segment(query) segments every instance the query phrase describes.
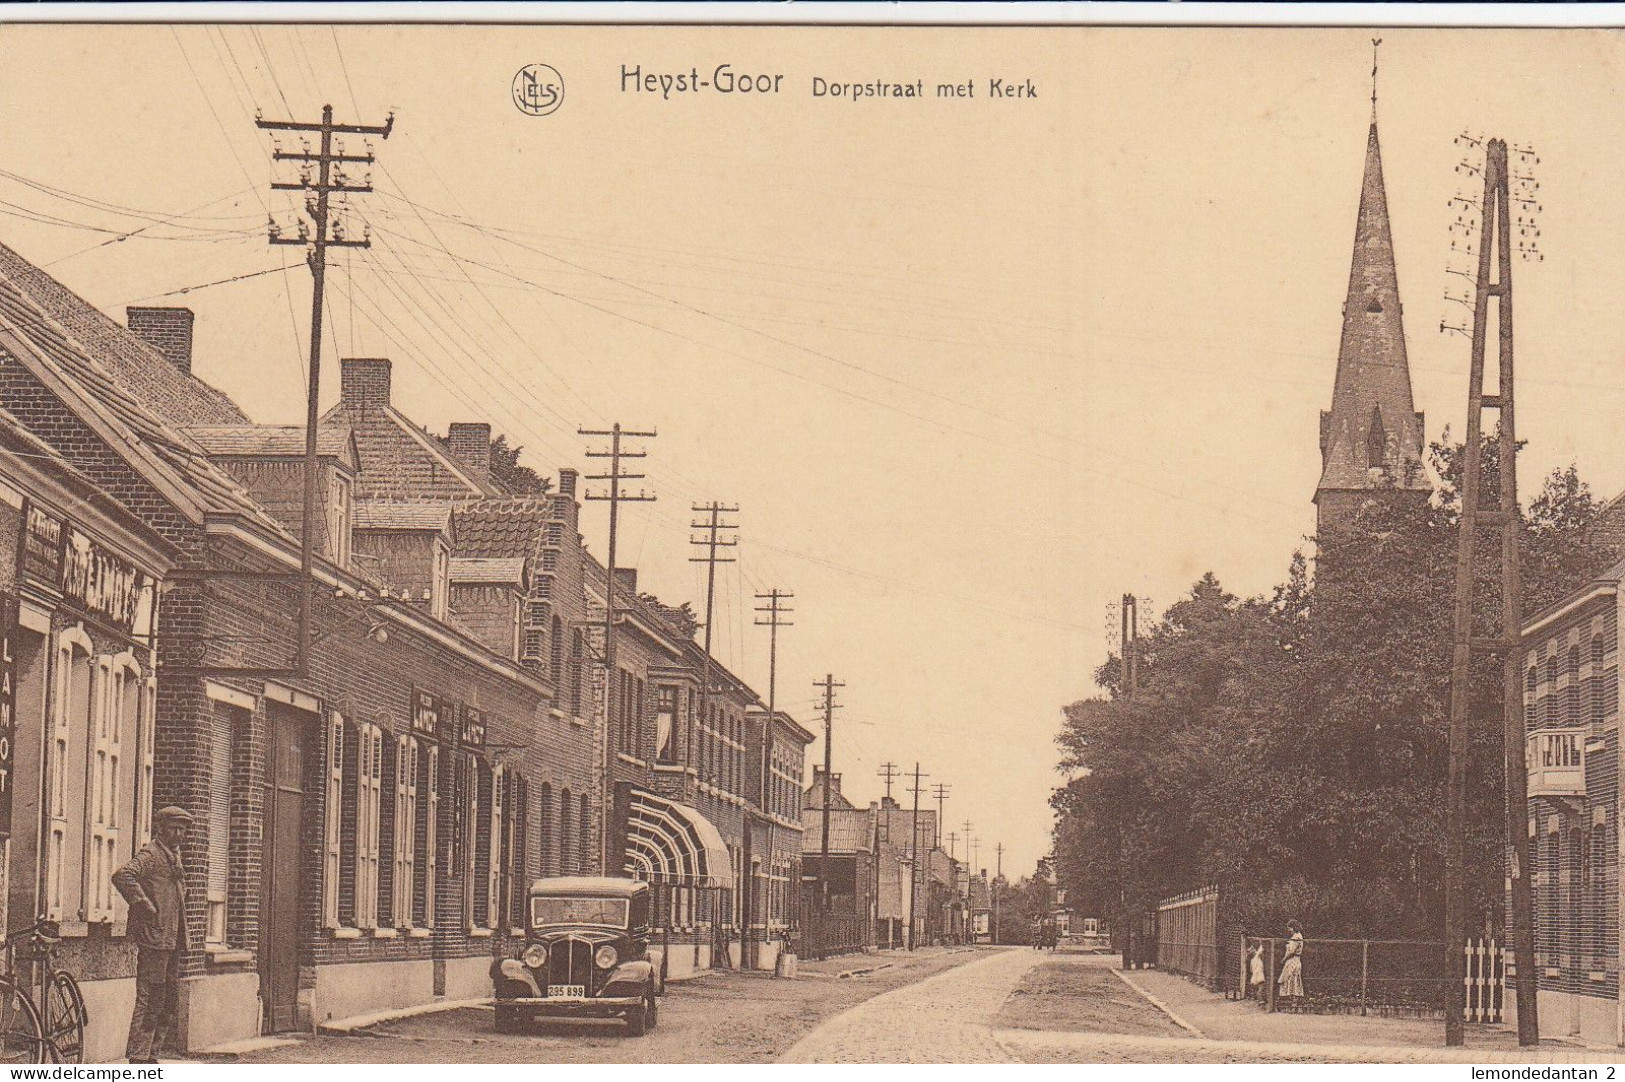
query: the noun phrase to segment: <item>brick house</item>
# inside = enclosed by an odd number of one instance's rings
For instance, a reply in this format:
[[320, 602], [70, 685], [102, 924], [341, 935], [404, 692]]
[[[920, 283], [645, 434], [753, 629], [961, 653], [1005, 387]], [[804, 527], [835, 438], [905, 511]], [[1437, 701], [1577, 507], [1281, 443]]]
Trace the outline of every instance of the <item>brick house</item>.
[[[826, 777], [821, 765], [814, 764], [812, 778], [802, 797], [803, 840], [801, 905], [810, 932], [820, 914], [830, 913], [839, 921], [860, 925], [854, 942], [842, 946], [894, 945], [901, 937], [879, 916], [879, 881], [883, 871], [878, 834], [877, 805], [859, 807], [843, 794], [840, 773], [832, 772]], [[824, 824], [827, 804], [829, 825], [828, 864], [824, 862]], [[824, 935], [853, 940], [838, 926]]]
[[[617, 591], [617, 674], [607, 681], [601, 662], [605, 572], [581, 540], [575, 470], [559, 469], [557, 492], [508, 494], [490, 477], [490, 426], [460, 423], [440, 442], [393, 407], [387, 359], [343, 360], [340, 401], [321, 427], [311, 665], [293, 668], [298, 623], [304, 429], [258, 424], [192, 373], [192, 312], [133, 308], [124, 328], [0, 246], [0, 526], [19, 557], [0, 576], [0, 605], [15, 679], [8, 713], [17, 720], [13, 822], [3, 852], [7, 928], [24, 926], [37, 912], [63, 921], [62, 961], [81, 978], [91, 1007], [90, 1058], [117, 1056], [133, 995], [133, 950], [124, 941], [123, 904], [105, 879], [145, 839], [153, 807], [180, 803], [199, 817], [186, 846], [193, 948], [183, 957], [182, 1037], [190, 1048], [428, 999], [487, 995], [491, 958], [518, 949], [526, 884], [541, 875], [630, 870], [668, 886], [665, 935], [694, 945], [690, 965], [738, 960], [744, 871], [761, 852], [768, 882], [795, 859], [792, 830], [754, 844], [747, 715], [760, 704], [752, 690], [717, 666], [707, 721], [697, 718], [698, 648], [664, 605], [637, 595], [634, 571]], [[803, 731], [785, 716], [775, 728], [775, 773], [799, 781]]]
[[1621, 877], [1625, 872], [1620, 860], [1619, 624], [1624, 562], [1613, 567], [1563, 601], [1526, 621], [1519, 664], [1523, 667], [1527, 745], [1531, 877], [1540, 1022], [1543, 1035], [1576, 1035], [1591, 1043], [1625, 1044], [1625, 1009], [1620, 996]]

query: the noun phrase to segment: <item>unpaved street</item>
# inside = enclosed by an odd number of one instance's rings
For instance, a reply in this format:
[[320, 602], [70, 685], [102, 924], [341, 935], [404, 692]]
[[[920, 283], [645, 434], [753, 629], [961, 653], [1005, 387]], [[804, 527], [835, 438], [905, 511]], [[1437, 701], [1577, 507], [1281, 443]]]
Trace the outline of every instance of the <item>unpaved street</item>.
[[[497, 1034], [489, 1009], [459, 1009], [383, 1024], [354, 1036], [312, 1036], [284, 1046], [234, 1057], [248, 1063], [441, 1062], [470, 1063], [771, 1062], [826, 1017], [889, 990], [981, 959], [987, 951], [926, 949], [917, 953], [893, 952], [803, 964], [797, 980], [778, 980], [766, 975], [716, 971], [704, 977], [672, 985], [661, 1001], [658, 1027], [641, 1038], [625, 1037], [620, 1022], [579, 1022], [548, 1025], [522, 1035]], [[856, 970], [872, 970], [843, 979], [838, 974]]]

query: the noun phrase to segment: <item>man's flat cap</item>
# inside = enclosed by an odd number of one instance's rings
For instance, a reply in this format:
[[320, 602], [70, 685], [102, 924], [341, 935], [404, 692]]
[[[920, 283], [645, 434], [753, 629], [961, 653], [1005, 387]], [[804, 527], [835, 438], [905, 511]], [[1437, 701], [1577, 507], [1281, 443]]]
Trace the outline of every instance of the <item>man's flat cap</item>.
[[177, 806], [167, 806], [157, 811], [154, 815], [154, 826], [160, 826], [170, 823], [178, 823], [182, 825], [189, 825], [195, 821], [195, 817], [184, 809]]

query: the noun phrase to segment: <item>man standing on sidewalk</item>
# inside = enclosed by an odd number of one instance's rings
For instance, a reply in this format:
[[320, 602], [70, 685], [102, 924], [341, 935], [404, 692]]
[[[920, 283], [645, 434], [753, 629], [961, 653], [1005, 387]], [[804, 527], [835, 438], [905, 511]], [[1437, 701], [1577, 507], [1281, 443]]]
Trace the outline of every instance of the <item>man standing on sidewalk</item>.
[[130, 1063], [157, 1063], [156, 1054], [171, 1035], [176, 1011], [180, 954], [189, 946], [185, 907], [185, 883], [180, 848], [194, 817], [182, 808], [171, 806], [154, 813], [155, 837], [111, 877], [114, 885], [129, 904], [128, 934], [138, 947], [135, 1001], [125, 1055]]

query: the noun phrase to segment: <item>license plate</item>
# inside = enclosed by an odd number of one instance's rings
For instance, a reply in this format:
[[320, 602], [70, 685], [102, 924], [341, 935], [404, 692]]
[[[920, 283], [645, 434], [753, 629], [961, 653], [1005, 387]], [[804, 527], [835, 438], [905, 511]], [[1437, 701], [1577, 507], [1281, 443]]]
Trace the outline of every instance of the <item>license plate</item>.
[[550, 985], [547, 992], [547, 998], [585, 998], [585, 985]]

